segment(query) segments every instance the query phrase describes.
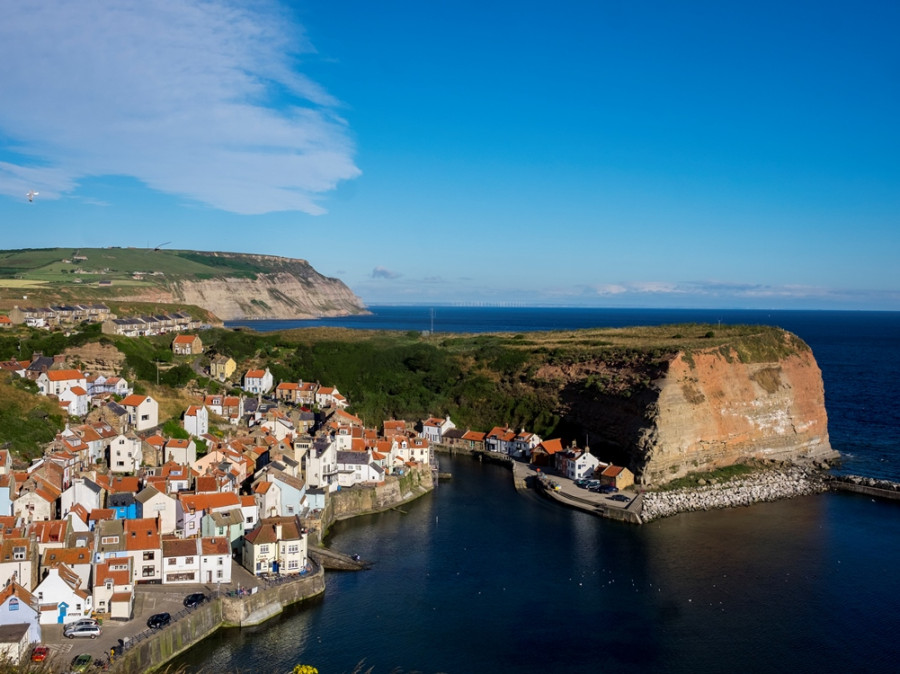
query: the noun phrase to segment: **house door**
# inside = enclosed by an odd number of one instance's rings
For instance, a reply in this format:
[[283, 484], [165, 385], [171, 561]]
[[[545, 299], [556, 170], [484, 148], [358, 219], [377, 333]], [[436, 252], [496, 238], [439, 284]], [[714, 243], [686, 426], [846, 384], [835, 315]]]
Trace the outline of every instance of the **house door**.
[[67, 603], [60, 603], [59, 606], [58, 623], [63, 625], [65, 617], [67, 613]]
[[207, 573], [207, 583], [211, 583], [212, 581], [212, 574], [211, 570], [208, 570]]

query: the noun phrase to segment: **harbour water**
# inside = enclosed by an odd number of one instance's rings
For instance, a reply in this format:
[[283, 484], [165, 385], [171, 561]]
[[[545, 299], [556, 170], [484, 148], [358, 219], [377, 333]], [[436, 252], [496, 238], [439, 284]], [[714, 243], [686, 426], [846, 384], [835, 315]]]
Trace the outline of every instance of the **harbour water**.
[[[900, 660], [900, 512], [897, 504], [839, 492], [731, 510], [684, 514], [638, 527], [615, 523], [556, 506], [531, 493], [516, 492], [507, 468], [442, 456], [442, 470], [453, 472], [453, 479], [403, 509], [336, 524], [327, 543], [376, 562], [369, 572], [328, 574], [326, 595], [253, 630], [222, 630], [177, 661], [189, 671], [287, 672], [297, 663], [315, 664], [323, 674], [351, 672], [361, 663], [375, 674], [390, 672], [687, 672], [764, 671], [822, 672], [893, 671]], [[678, 312], [618, 310], [612, 324], [707, 322], [773, 323], [795, 332], [810, 344], [823, 371], [832, 445], [846, 456], [843, 471], [900, 481], [900, 358], [900, 314], [848, 312]], [[466, 331], [525, 330], [527, 326], [511, 328], [513, 310], [459, 309]], [[376, 318], [394, 329], [429, 329], [430, 309], [417, 307], [416, 326], [397, 318], [413, 308], [375, 308]], [[551, 310], [535, 310], [532, 329], [589, 327], [557, 318], [541, 322]], [[597, 326], [599, 310], [566, 310]], [[434, 330], [450, 331], [440, 323], [450, 308], [437, 311]], [[471, 313], [504, 314], [491, 320]]]

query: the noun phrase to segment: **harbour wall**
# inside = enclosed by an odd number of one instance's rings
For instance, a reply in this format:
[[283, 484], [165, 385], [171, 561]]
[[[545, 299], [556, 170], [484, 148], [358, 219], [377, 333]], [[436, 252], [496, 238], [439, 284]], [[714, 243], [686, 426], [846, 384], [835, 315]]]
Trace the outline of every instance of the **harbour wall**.
[[155, 671], [178, 654], [193, 646], [223, 627], [245, 627], [259, 624], [281, 613], [286, 606], [318, 596], [325, 591], [324, 570], [319, 566], [316, 572], [301, 578], [288, 580], [265, 587], [253, 594], [241, 597], [221, 596], [203, 604], [161, 630], [155, 631], [134, 643], [133, 639], [127, 642], [125, 652], [114, 660], [110, 671], [123, 674]]

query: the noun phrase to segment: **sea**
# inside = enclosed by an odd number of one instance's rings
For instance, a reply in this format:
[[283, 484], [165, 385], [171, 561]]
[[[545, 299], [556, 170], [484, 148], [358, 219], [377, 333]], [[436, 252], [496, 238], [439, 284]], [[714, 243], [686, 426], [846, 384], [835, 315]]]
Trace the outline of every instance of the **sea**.
[[[297, 664], [312, 664], [322, 673], [420, 673], [771, 672], [871, 672], [900, 670], [900, 503], [846, 493], [828, 493], [735, 509], [683, 514], [638, 527], [601, 519], [514, 489], [508, 468], [461, 457], [439, 456], [442, 472], [453, 473], [432, 492], [396, 510], [334, 524], [325, 543], [374, 562], [368, 572], [327, 572], [325, 594], [253, 629], [222, 629], [172, 663], [188, 672], [288, 672]], [[435, 332], [509, 332], [684, 323], [777, 325], [795, 333], [809, 344], [823, 373], [831, 443], [844, 459], [837, 471], [900, 482], [900, 312], [603, 309], [492, 307], [375, 306], [370, 315], [310, 321], [257, 321], [244, 324], [261, 331], [320, 325]]]

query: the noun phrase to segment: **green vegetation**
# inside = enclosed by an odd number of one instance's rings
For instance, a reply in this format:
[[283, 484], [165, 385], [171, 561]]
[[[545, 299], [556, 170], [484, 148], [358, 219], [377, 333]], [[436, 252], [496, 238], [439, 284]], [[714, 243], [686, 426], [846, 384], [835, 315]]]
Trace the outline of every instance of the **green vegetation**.
[[748, 463], [744, 464], [736, 464], [701, 473], [692, 473], [654, 488], [654, 491], [673, 491], [679, 489], [697, 487], [699, 480], [703, 479], [707, 483], [714, 481], [720, 483], [727, 482], [731, 480], [756, 474], [764, 470], [772, 469], [758, 463]]
[[0, 445], [11, 450], [17, 456], [28, 459], [40, 456], [42, 446], [53, 440], [56, 434], [64, 428], [63, 414], [54, 401], [36, 394], [38, 388], [31, 382], [2, 371], [0, 375], [0, 432]]
[[[609, 397], [629, 397], [649, 391], [654, 380], [664, 375], [671, 359], [680, 352], [690, 361], [692, 352], [715, 352], [747, 362], [776, 362], [791, 353], [809, 349], [802, 341], [776, 328], [753, 326], [717, 326], [711, 338], [709, 325], [671, 326], [519, 334], [421, 335], [417, 332], [359, 331], [330, 328], [313, 328], [272, 333], [219, 329], [206, 330], [202, 337], [208, 354], [227, 354], [238, 363], [237, 376], [251, 367], [269, 367], [276, 381], [313, 381], [336, 386], [351, 402], [351, 411], [372, 427], [389, 418], [415, 419], [450, 414], [458, 426], [486, 431], [497, 425], [528, 429], [548, 438], [580, 431], [567, 425], [565, 403], [575, 400], [600, 402]], [[172, 356], [170, 336], [131, 338], [100, 335], [95, 325], [81, 333], [67, 337], [63, 333], [29, 330], [0, 336], [0, 359], [27, 358], [36, 350], [50, 356], [92, 340], [113, 345], [126, 356], [121, 374], [133, 384], [136, 392], [150, 394], [160, 402], [161, 421], [178, 416], [191, 401], [184, 388], [213, 392], [228, 388], [195, 373], [188, 359]], [[33, 415], [20, 401], [13, 412], [9, 396], [1, 395], [0, 402], [5, 418], [17, 418], [17, 430], [0, 429], [0, 438], [37, 452], [38, 438], [50, 437], [62, 423], [52, 403]], [[779, 386], [778, 371], [762, 369], [757, 376], [764, 387]]]
[[24, 278], [72, 282], [74, 276], [96, 275], [109, 280], [132, 278], [135, 273], [146, 275], [144, 281], [157, 284], [156, 277], [165, 277], [169, 279], [190, 278], [203, 274], [219, 277], [234, 277], [253, 278], [256, 274], [280, 271], [308, 273], [311, 268], [306, 261], [262, 256], [253, 256], [236, 253], [222, 253], [150, 248], [60, 248], [5, 250], [0, 251], [0, 278]]

